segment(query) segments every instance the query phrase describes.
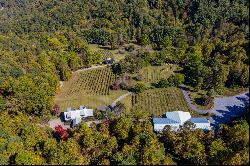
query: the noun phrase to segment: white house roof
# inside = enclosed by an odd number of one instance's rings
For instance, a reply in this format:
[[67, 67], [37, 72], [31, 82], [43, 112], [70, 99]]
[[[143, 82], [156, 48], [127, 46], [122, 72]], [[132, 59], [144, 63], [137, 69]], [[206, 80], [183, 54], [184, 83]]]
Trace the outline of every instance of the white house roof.
[[65, 111], [64, 114], [65, 120], [71, 120], [79, 118], [93, 116], [93, 109], [88, 109], [85, 107], [81, 106], [79, 110], [75, 110], [67, 109], [66, 113]]
[[189, 112], [177, 111], [173, 111], [175, 112], [166, 112], [166, 117], [169, 119], [171, 119], [180, 123], [181, 124], [182, 124], [191, 118], [191, 116]]
[[189, 121], [195, 124], [196, 123], [211, 123], [207, 120], [209, 119], [203, 118], [191, 118]]

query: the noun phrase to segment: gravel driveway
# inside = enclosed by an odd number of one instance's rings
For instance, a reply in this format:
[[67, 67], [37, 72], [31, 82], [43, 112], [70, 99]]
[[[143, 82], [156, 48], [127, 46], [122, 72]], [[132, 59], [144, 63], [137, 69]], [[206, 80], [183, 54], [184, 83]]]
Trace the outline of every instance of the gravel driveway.
[[113, 108], [116, 106], [117, 102], [121, 101], [123, 99], [128, 96], [132, 94], [132, 92], [127, 92], [127, 93], [121, 96], [114, 101], [111, 105]]
[[214, 108], [210, 111], [215, 114], [215, 115], [210, 118], [210, 122], [215, 126], [219, 125], [219, 124], [228, 122], [233, 118], [237, 117], [243, 114], [246, 108], [249, 107], [249, 92], [246, 92], [235, 96], [215, 98], [214, 103]]
[[61, 125], [64, 129], [69, 128], [71, 127], [68, 125], [64, 125], [64, 123], [59, 119], [61, 118], [56, 118], [58, 119], [52, 119], [48, 122], [50, 127], [54, 130], [56, 126]]
[[187, 103], [191, 109], [201, 114], [204, 114], [208, 112], [215, 114], [213, 116], [209, 118], [211, 125], [215, 127], [221, 124], [229, 122], [230, 120], [243, 114], [246, 108], [249, 107], [249, 92], [245, 92], [241, 94], [235, 96], [225, 97], [216, 97], [214, 100], [214, 107], [211, 109], [207, 110], [203, 110], [196, 108], [196, 106], [192, 104], [192, 102], [189, 96], [189, 92], [181, 88], [181, 90]]

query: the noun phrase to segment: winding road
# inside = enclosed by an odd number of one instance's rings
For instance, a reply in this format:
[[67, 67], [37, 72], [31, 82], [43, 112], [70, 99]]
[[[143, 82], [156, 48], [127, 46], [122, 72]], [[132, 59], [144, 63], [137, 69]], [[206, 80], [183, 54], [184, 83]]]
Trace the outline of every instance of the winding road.
[[209, 118], [210, 121], [212, 126], [217, 126], [222, 123], [226, 123], [233, 119], [234, 118], [239, 116], [243, 114], [245, 110], [249, 105], [249, 91], [242, 93], [238, 95], [227, 97], [215, 97], [214, 102], [214, 107], [211, 109], [207, 110], [203, 110], [199, 109], [194, 105], [193, 105], [190, 97], [189, 96], [189, 92], [183, 89], [185, 88], [181, 87], [181, 90], [188, 105], [191, 109], [201, 114], [205, 114], [209, 112], [214, 114], [213, 116]]

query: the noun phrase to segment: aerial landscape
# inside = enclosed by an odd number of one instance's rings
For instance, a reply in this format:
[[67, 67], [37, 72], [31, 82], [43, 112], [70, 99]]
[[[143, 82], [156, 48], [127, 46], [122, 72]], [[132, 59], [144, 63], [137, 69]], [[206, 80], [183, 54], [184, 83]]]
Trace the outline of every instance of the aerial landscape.
[[0, 165], [249, 165], [249, 0], [244, 0], [0, 0]]

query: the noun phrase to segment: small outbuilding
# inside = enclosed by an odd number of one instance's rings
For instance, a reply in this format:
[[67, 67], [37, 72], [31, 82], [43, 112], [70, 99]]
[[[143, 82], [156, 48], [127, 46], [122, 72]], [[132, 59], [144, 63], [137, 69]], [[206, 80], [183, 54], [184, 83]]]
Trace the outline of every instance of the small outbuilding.
[[105, 59], [104, 59], [102, 63], [103, 64], [113, 64], [114, 63], [114, 59], [110, 57]]

